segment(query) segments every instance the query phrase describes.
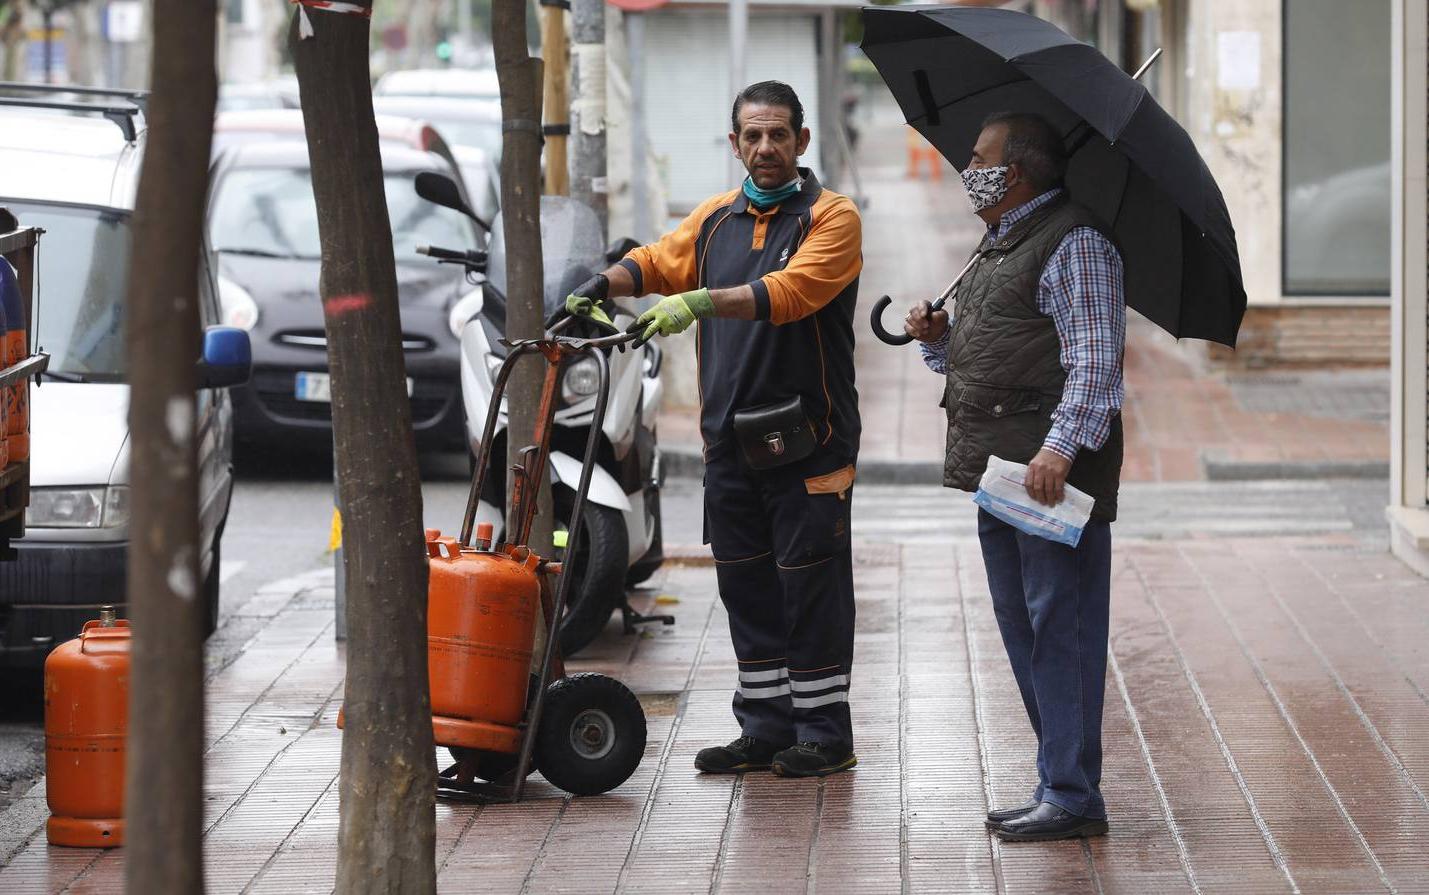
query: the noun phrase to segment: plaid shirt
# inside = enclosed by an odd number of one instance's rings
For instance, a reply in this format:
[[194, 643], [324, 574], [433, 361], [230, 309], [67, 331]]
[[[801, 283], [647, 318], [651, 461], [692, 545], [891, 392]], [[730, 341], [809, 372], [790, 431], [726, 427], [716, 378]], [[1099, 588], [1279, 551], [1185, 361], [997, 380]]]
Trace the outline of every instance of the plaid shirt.
[[[1042, 446], [1072, 461], [1082, 446], [1095, 451], [1104, 444], [1124, 399], [1123, 354], [1125, 339], [1125, 303], [1122, 259], [1115, 245], [1091, 227], [1079, 227], [1070, 231], [1050, 257], [1038, 284], [1037, 300], [1040, 311], [1053, 319], [1061, 344], [1060, 362], [1067, 374], [1062, 399], [1052, 416], [1053, 424]], [[989, 227], [989, 241], [1003, 237], [1011, 227], [1062, 192], [1055, 188], [1004, 214], [996, 227]], [[934, 373], [945, 374], [951, 327], [939, 341], [919, 344], [926, 364]]]

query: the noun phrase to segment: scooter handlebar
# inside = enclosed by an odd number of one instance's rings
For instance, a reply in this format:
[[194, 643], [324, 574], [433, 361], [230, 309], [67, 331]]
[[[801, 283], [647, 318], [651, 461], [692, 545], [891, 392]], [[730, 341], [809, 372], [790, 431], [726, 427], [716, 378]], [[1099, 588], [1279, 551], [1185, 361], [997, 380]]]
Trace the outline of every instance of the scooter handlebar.
[[913, 338], [905, 333], [891, 333], [882, 326], [881, 319], [882, 313], [892, 302], [892, 297], [885, 295], [880, 298], [872, 309], [870, 316], [870, 325], [875, 335], [884, 343], [895, 346], [905, 345], [913, 341]]

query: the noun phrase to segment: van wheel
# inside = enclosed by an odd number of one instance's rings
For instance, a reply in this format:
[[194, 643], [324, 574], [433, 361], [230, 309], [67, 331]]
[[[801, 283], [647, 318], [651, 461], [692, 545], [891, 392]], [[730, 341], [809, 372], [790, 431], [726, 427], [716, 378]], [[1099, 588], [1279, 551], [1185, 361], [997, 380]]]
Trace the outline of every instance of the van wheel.
[[202, 633], [202, 638], [207, 639], [216, 630], [219, 616], [221, 583], [220, 562], [220, 543], [214, 542], [212, 562], [209, 572], [205, 577], [202, 588], [202, 595], [204, 602], [204, 613]]
[[545, 778], [556, 787], [576, 795], [596, 795], [615, 789], [627, 780], [639, 765], [645, 751], [647, 732], [643, 709], [634, 694], [620, 682], [607, 676], [593, 673], [581, 673], [558, 680], [548, 687], [535, 743], [536, 764]]
[[[587, 646], [603, 631], [624, 594], [624, 586], [628, 557], [628, 539], [623, 518], [619, 511], [587, 501], [583, 511], [583, 521], [579, 541], [558, 552], [563, 563], [578, 576], [569, 585], [567, 604], [560, 631], [560, 645], [564, 655], [570, 656]], [[557, 528], [568, 530], [574, 495], [561, 489], [556, 498]]]

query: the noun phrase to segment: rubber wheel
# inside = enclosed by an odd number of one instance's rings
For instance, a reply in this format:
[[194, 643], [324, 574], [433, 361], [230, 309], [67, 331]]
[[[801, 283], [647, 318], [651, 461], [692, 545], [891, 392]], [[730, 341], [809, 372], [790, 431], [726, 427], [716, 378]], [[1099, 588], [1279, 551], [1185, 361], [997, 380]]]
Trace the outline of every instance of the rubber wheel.
[[[590, 644], [605, 629], [611, 615], [623, 596], [628, 557], [628, 537], [620, 511], [586, 501], [583, 513], [584, 518], [579, 541], [560, 552], [562, 561], [579, 576], [571, 582], [560, 637], [560, 645], [564, 655], [571, 656]], [[557, 495], [557, 528], [568, 529], [574, 495], [565, 492]]]
[[217, 628], [219, 615], [221, 583], [220, 556], [220, 544], [215, 540], [210, 570], [203, 580], [202, 595], [204, 603], [202, 638], [207, 639]]
[[651, 577], [664, 564], [660, 492], [655, 490], [646, 498], [647, 512], [654, 520], [654, 534], [649, 548], [644, 556], [631, 565], [624, 580], [627, 587], [634, 587], [643, 583]]
[[514, 771], [519, 759], [519, 755], [458, 747], [450, 747], [449, 752], [454, 760], [460, 762], [470, 759], [476, 777], [489, 782], [495, 782]]
[[646, 720], [638, 699], [620, 681], [595, 673], [580, 673], [557, 681], [549, 686], [537, 733], [534, 752], [537, 766], [546, 779], [556, 787], [576, 795], [596, 795], [615, 789], [628, 779], [642, 760], [646, 744]]

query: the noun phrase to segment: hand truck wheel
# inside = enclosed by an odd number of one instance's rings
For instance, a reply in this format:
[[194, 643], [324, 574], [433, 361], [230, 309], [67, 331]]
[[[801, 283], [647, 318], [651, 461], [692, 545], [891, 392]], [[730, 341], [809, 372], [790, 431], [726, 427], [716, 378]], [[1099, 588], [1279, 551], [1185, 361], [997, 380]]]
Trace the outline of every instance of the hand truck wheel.
[[640, 764], [646, 745], [646, 721], [642, 707], [634, 694], [619, 681], [597, 673], [580, 673], [557, 680], [548, 687], [534, 746], [535, 764], [548, 781], [559, 788], [576, 795], [593, 795], [608, 792], [625, 782]]

